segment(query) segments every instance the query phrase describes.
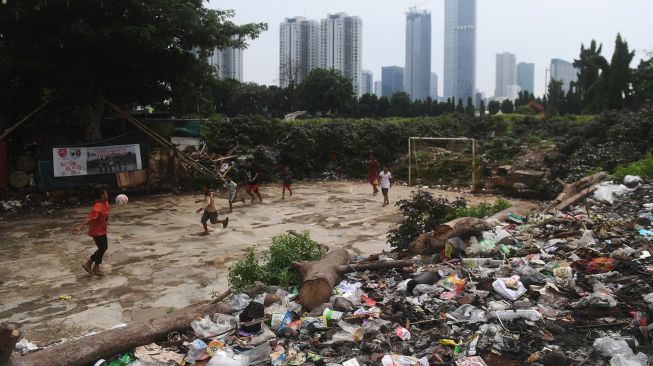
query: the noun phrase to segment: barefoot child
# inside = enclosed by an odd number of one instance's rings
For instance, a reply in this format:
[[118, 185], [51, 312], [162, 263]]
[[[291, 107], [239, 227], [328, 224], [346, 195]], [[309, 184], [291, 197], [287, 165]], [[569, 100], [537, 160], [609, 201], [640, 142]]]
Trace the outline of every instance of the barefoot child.
[[246, 160], [247, 176], [247, 181], [246, 192], [252, 197], [251, 202], [254, 203], [255, 199], [253, 192], [255, 193], [259, 200], [259, 202], [262, 202], [262, 198], [260, 192], [259, 193], [260, 181], [259, 172], [257, 168], [253, 166], [252, 160]]
[[289, 192], [289, 195], [292, 196], [292, 187], [291, 189], [292, 181], [292, 176], [290, 172], [288, 164], [283, 167], [282, 175], [283, 187], [282, 195], [282, 199], [285, 199], [285, 194], [286, 188]]
[[[227, 197], [229, 204], [229, 213], [233, 212], [232, 206], [233, 208], [233, 203], [236, 199], [237, 195], [237, 182], [236, 184], [228, 174], [225, 178], [225, 185], [224, 185], [227, 190]], [[244, 197], [242, 197], [241, 195], [241, 199], [244, 204], [245, 201]]]
[[389, 205], [388, 194], [390, 186], [391, 188], [391, 183], [392, 175], [389, 171], [387, 166], [384, 166], [383, 171], [379, 173], [379, 175], [381, 183], [381, 188], [384, 199], [383, 207], [384, 206]]
[[378, 161], [374, 158], [373, 154], [370, 154], [368, 162], [368, 177], [369, 181], [373, 188], [373, 195], [376, 195], [378, 192], [378, 188], [377, 188], [379, 180], [379, 165]]
[[100, 267], [104, 255], [108, 248], [107, 233], [107, 227], [109, 216], [109, 212], [108, 195], [106, 189], [96, 187], [94, 196], [95, 202], [86, 220], [81, 224], [71, 229], [72, 234], [77, 234], [87, 225], [89, 226], [88, 230], [88, 234], [95, 242], [97, 249], [87, 262], [81, 265], [89, 274], [93, 274], [99, 276], [105, 276]]
[[218, 220], [217, 208], [212, 192], [211, 193], [207, 185], [203, 186], [204, 195], [204, 199], [194, 201], [197, 203], [204, 202], [203, 207], [200, 207], [196, 212], [198, 213], [203, 210], [204, 210], [201, 218], [201, 222], [205, 231], [200, 235], [209, 235], [207, 223], [210, 219], [211, 224], [222, 223], [224, 229], [228, 224], [229, 218], [227, 217], [223, 220]]

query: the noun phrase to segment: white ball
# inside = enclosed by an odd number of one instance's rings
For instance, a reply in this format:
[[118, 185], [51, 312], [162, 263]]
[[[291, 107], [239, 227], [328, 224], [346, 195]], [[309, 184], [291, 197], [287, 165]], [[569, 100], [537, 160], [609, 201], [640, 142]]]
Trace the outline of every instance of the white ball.
[[115, 200], [116, 202], [119, 206], [123, 206], [127, 204], [128, 200], [128, 197], [124, 194], [119, 194], [116, 198]]

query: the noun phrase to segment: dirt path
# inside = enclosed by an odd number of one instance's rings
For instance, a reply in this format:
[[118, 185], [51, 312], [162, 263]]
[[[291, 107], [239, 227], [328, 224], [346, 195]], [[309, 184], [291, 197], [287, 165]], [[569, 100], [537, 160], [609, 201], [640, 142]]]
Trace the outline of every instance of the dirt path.
[[[209, 236], [196, 236], [202, 230], [193, 196], [163, 196], [131, 200], [125, 208], [112, 207], [109, 235], [109, 250], [105, 257], [107, 277], [91, 277], [81, 267], [81, 263], [95, 250], [92, 241], [84, 235], [72, 236], [67, 230], [85, 217], [88, 208], [55, 211], [45, 219], [7, 219], [0, 222], [0, 320], [19, 323], [27, 339], [37, 344], [109, 328], [117, 324], [148, 318], [209, 298], [212, 291], [220, 292], [226, 288], [226, 270], [230, 262], [240, 258], [244, 249], [253, 244], [265, 248], [272, 236], [291, 230], [310, 230], [312, 238], [321, 243], [346, 247], [356, 254], [367, 254], [391, 248], [385, 243], [385, 233], [401, 218], [395, 206], [381, 207], [382, 197], [372, 197], [369, 185], [355, 182], [301, 183], [296, 184], [294, 197], [282, 200], [278, 185], [262, 187], [264, 202], [260, 204], [236, 203], [228, 229], [216, 228]], [[394, 186], [391, 190], [391, 202], [409, 195], [412, 188]], [[466, 197], [470, 203], [493, 202], [493, 197]], [[461, 195], [450, 192], [433, 191], [451, 198]], [[59, 300], [59, 296], [72, 296], [72, 300]], [[226, 200], [220, 199], [219, 203], [224, 210]]]

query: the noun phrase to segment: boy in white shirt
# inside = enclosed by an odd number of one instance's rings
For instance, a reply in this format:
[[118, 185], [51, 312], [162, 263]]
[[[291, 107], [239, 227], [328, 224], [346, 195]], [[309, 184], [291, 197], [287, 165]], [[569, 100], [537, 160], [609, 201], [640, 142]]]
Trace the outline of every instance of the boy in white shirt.
[[384, 166], [383, 171], [379, 173], [380, 181], [381, 188], [384, 199], [383, 207], [384, 206], [389, 205], [388, 194], [389, 188], [391, 187], [391, 183], [392, 175], [389, 171], [387, 166]]

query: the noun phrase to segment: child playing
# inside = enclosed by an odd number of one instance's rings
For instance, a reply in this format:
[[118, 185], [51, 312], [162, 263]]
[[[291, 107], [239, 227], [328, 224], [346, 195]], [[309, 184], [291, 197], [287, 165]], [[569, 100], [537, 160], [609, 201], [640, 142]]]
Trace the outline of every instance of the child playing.
[[282, 195], [282, 199], [285, 199], [285, 192], [287, 188], [289, 192], [290, 197], [291, 195], [292, 197], [292, 187], [291, 189], [292, 181], [292, 176], [290, 172], [288, 164], [283, 167], [282, 175], [283, 187]]
[[[235, 201], [237, 194], [237, 182], [236, 184], [228, 174], [225, 178], [225, 183], [224, 185], [227, 190], [227, 197], [229, 204], [229, 213], [233, 213], [233, 202]], [[241, 196], [241, 199], [243, 203], [245, 202], [245, 198]]]
[[218, 220], [218, 212], [213, 195], [208, 186], [205, 185], [203, 188], [204, 194], [204, 199], [197, 200], [194, 202], [198, 203], [202, 202], [203, 206], [197, 209], [197, 213], [203, 211], [201, 222], [203, 226], [204, 230], [200, 235], [209, 235], [207, 223], [209, 220], [212, 224], [221, 223], [225, 229], [228, 224], [229, 218], [227, 217], [223, 220]]
[[388, 194], [389, 189], [391, 186], [391, 182], [392, 176], [390, 172], [389, 171], [387, 166], [383, 166], [383, 171], [379, 173], [379, 175], [381, 183], [381, 188], [384, 199], [383, 207], [384, 206], [389, 205]]

